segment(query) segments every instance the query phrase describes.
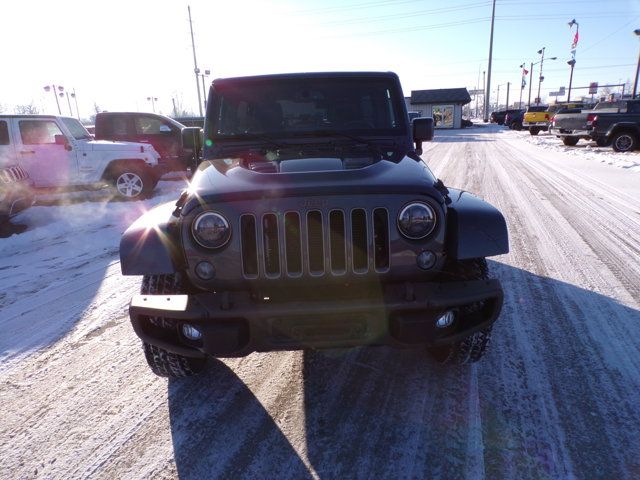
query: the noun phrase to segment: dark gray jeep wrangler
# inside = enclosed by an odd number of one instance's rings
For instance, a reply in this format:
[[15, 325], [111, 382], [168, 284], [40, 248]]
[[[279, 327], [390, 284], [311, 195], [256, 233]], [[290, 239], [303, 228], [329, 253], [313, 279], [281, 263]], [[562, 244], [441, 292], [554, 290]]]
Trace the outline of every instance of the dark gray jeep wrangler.
[[[144, 275], [141, 294], [132, 299], [129, 312], [135, 333], [141, 338], [149, 365], [157, 375], [175, 377], [191, 375], [203, 369], [207, 357], [233, 357], [261, 351], [384, 345], [425, 348], [440, 361], [474, 362], [483, 356], [493, 324], [501, 310], [503, 295], [499, 280], [489, 279], [485, 257], [508, 252], [508, 237], [504, 218], [498, 210], [467, 192], [446, 188], [419, 158], [422, 142], [433, 138], [433, 119], [417, 118], [410, 124], [399, 80], [394, 73], [305, 73], [214, 80], [210, 90], [204, 133], [204, 158], [189, 187], [176, 203], [157, 207], [140, 218], [125, 233], [119, 246], [123, 275]], [[183, 138], [187, 147], [194, 142], [187, 131]]]

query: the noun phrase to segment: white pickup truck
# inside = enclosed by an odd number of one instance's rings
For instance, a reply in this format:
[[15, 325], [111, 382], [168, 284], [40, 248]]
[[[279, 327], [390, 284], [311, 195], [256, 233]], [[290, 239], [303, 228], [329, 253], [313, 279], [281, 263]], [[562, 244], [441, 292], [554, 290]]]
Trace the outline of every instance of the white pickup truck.
[[157, 169], [159, 155], [151, 145], [131, 142], [97, 141], [75, 118], [56, 116], [32, 115], [0, 115], [0, 121], [8, 123], [8, 141], [0, 145], [0, 156], [5, 162], [18, 164], [27, 171], [36, 188], [93, 187], [106, 184], [112, 185], [118, 196], [129, 199], [144, 198], [153, 190], [161, 174]]

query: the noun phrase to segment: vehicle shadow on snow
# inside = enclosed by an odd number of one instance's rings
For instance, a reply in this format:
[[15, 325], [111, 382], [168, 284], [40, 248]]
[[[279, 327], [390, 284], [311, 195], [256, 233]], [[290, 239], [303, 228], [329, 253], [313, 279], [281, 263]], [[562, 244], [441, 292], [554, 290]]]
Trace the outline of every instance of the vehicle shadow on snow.
[[179, 479], [230, 478], [294, 478], [299, 479], [312, 478], [303, 462], [269, 413], [247, 386], [229, 367], [219, 360], [211, 360], [203, 374], [194, 377], [168, 381], [168, 400], [174, 456]]
[[[640, 451], [640, 441], [634, 434], [640, 421], [640, 399], [638, 363], [631, 360], [640, 354], [640, 313], [606, 296], [504, 264], [489, 261], [492, 274], [502, 280], [506, 300], [487, 355], [477, 364], [466, 366], [441, 366], [417, 350], [397, 350], [385, 347], [309, 352], [304, 353], [304, 386], [307, 447], [309, 461], [321, 478], [528, 478], [566, 478], [572, 474], [564, 467], [571, 464], [577, 477], [621, 478], [627, 475], [624, 468], [640, 468], [640, 463], [632, 452]], [[561, 431], [565, 441], [555, 439]]]
[[[640, 312], [598, 293], [497, 262], [489, 262], [492, 273], [502, 281], [505, 292], [504, 311], [495, 326], [491, 349], [480, 363], [468, 366], [439, 366], [420, 350], [402, 350], [379, 347], [303, 352], [304, 411], [291, 413], [304, 417], [307, 459], [320, 478], [547, 478], [587, 477], [620, 478], [639, 466], [633, 452], [640, 451], [640, 441], [633, 435], [640, 423], [638, 369]], [[215, 361], [202, 377], [169, 382], [169, 404], [175, 459], [180, 478], [309, 478], [308, 470], [274, 420], [239, 377], [221, 362]]]

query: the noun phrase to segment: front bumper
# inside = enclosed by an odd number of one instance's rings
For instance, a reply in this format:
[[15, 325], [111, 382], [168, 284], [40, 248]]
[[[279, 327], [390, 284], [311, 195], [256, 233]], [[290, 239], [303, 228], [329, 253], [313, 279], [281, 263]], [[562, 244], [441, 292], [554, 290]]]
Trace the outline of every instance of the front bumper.
[[[387, 285], [376, 295], [365, 298], [318, 299], [306, 301], [277, 301], [259, 300], [248, 292], [205, 293], [190, 295], [137, 295], [132, 299], [129, 310], [131, 321], [136, 334], [145, 342], [181, 355], [196, 357], [207, 355], [226, 357], [243, 356], [255, 351], [288, 350], [347, 347], [362, 345], [391, 345], [401, 347], [416, 345], [434, 346], [451, 344], [493, 324], [499, 315], [503, 300], [503, 292], [498, 280], [479, 280], [466, 282], [438, 283], [425, 282]], [[448, 310], [456, 311], [456, 321], [448, 328], [436, 328], [436, 320]], [[202, 339], [195, 341], [189, 340], [181, 333], [184, 322], [196, 327], [202, 332]]]

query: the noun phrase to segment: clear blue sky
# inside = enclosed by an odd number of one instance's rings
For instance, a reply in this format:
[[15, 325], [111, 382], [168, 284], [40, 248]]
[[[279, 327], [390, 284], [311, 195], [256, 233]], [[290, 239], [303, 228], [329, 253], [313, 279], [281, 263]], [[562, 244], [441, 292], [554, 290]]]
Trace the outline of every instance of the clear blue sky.
[[[24, 0], [3, 4], [0, 31], [5, 45], [0, 83], [0, 104], [8, 111], [16, 104], [33, 102], [47, 113], [54, 113], [55, 102], [41, 87], [54, 83], [77, 89], [81, 115], [89, 116], [94, 102], [108, 110], [150, 110], [149, 96], [158, 97], [157, 109], [169, 114], [173, 97], [196, 112], [196, 92], [186, 4], [191, 4], [199, 67], [212, 70], [212, 77], [297, 71], [348, 70], [390, 70], [399, 73], [406, 95], [413, 89], [459, 87], [475, 88], [488, 60], [491, 0], [396, 0], [302, 0], [214, 2], [207, 0], [161, 2], [146, 0], [115, 0], [104, 2], [72, 0], [46, 1]], [[540, 60], [536, 51], [545, 45], [547, 58], [557, 56], [558, 61], [545, 60], [542, 94], [569, 84], [569, 49], [573, 34], [567, 23], [574, 17], [581, 25], [573, 86], [634, 81], [640, 41], [632, 32], [640, 26], [640, 0], [497, 0], [492, 87], [493, 92], [500, 84], [503, 99], [507, 81], [512, 83], [511, 100], [519, 94], [520, 63]], [[537, 88], [538, 65], [534, 73], [534, 95]]]

